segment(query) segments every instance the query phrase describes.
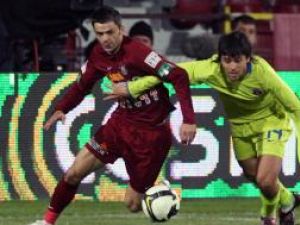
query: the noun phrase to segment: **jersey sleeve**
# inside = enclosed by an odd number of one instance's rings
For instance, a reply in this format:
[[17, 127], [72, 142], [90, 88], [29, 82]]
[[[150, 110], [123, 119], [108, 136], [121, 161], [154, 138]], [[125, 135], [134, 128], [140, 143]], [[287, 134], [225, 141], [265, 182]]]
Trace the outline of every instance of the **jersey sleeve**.
[[55, 108], [56, 111], [61, 111], [65, 113], [66, 114], [67, 113], [77, 106], [83, 99], [85, 95], [89, 94], [92, 88], [95, 83], [101, 76], [96, 76], [97, 72], [95, 67], [94, 66], [93, 60], [88, 60], [82, 67], [77, 79], [71, 86], [63, 97], [58, 103]]
[[[300, 134], [300, 102], [296, 95], [284, 81], [280, 78], [272, 67], [265, 61], [261, 61], [260, 74], [262, 75], [258, 77], [261, 79], [261, 84], [269, 91], [273, 94], [273, 95], [281, 104], [289, 114], [293, 120], [294, 123], [296, 128], [298, 138], [299, 140]], [[300, 162], [300, 146], [298, 141], [298, 159]]]
[[194, 61], [179, 63], [178, 66], [179, 66], [185, 70], [186, 70], [191, 84], [200, 84], [206, 82], [207, 78], [211, 75], [213, 75], [214, 71], [216, 70], [216, 66], [218, 66], [218, 64], [214, 62], [215, 58], [216, 57], [211, 57], [210, 59], [204, 60]]
[[[214, 71], [217, 64], [213, 62], [214, 58], [207, 60], [195, 61], [179, 63], [180, 64], [176, 64], [187, 72], [189, 78], [189, 82], [192, 84], [200, 84], [206, 81], [209, 76], [213, 74], [213, 70]], [[158, 77], [152, 76], [147, 76], [139, 78], [139, 79], [128, 82], [128, 90], [130, 94], [133, 98], [137, 98], [139, 96], [145, 91], [162, 82]]]
[[158, 77], [154, 76], [145, 76], [128, 82], [127, 86], [128, 88], [129, 94], [132, 96], [130, 97], [136, 98], [143, 94], [143, 92], [153, 87], [162, 82]]
[[158, 54], [154, 51], [144, 46], [138, 48], [136, 59], [136, 63], [143, 68], [146, 74], [153, 74], [160, 79], [167, 82], [172, 83], [176, 92], [176, 95], [179, 101], [181, 108], [183, 116], [183, 123], [194, 124], [195, 122], [195, 116], [193, 108], [190, 90], [189, 85], [189, 81], [188, 76], [185, 70], [168, 61], [163, 57]]

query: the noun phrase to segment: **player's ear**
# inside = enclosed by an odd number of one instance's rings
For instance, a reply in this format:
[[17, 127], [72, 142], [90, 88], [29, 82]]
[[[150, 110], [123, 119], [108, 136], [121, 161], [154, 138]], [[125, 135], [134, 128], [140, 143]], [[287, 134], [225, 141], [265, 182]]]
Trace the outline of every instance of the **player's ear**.
[[128, 33], [127, 33], [125, 28], [122, 24], [120, 27], [120, 32], [124, 35], [128, 35]]
[[246, 57], [246, 61], [248, 64], [251, 60], [251, 57]]

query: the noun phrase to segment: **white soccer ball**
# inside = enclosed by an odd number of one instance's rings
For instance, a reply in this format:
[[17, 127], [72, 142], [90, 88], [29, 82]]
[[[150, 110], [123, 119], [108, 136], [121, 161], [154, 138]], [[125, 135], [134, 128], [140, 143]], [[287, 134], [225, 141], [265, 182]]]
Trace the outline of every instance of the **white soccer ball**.
[[142, 205], [143, 211], [147, 217], [152, 218], [150, 219], [154, 222], [163, 222], [168, 220], [172, 217], [176, 215], [180, 207], [180, 200], [175, 191], [171, 190], [172, 189], [168, 186], [163, 184], [159, 184], [161, 185], [154, 186], [147, 190], [142, 201]]

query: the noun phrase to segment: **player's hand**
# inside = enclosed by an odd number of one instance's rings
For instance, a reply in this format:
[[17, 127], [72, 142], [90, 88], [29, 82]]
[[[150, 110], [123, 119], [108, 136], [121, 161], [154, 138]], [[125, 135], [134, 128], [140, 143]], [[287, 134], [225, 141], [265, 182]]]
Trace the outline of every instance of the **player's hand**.
[[195, 137], [196, 133], [196, 128], [197, 130], [196, 124], [187, 124], [183, 123], [180, 128], [180, 135], [179, 133], [181, 140], [182, 144], [186, 144], [187, 145], [191, 144]]
[[120, 82], [118, 83], [113, 83], [106, 86], [111, 90], [108, 92], [104, 92], [105, 95], [108, 95], [102, 99], [104, 100], [112, 100], [119, 99], [124, 97], [128, 97], [130, 95], [127, 88], [127, 83], [125, 82]]
[[61, 111], [55, 111], [46, 123], [45, 122], [44, 128], [45, 130], [49, 130], [50, 127], [55, 123], [60, 120], [61, 120], [63, 124], [65, 121], [65, 114]]

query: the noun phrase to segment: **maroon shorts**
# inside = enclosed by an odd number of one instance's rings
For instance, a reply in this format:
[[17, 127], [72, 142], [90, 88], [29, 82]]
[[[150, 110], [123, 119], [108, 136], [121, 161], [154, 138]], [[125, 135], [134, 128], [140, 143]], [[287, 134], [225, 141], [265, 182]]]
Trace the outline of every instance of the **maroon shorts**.
[[161, 125], [153, 127], [154, 126], [137, 126], [128, 122], [119, 120], [115, 118], [110, 118], [106, 124], [100, 127], [94, 136], [86, 146], [88, 150], [104, 163], [113, 163], [120, 157], [124, 159], [127, 171], [130, 178], [130, 185], [138, 192], [143, 193], [150, 187], [153, 185], [158, 175], [171, 146], [172, 136], [169, 123], [165, 123]]

